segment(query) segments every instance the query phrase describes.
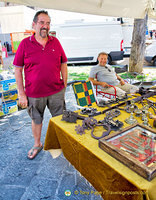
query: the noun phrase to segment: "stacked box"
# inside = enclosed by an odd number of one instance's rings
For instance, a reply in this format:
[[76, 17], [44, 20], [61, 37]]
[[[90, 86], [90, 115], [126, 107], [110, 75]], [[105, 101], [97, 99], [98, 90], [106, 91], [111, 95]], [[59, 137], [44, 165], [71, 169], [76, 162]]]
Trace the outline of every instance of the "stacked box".
[[3, 101], [2, 104], [0, 106], [0, 116], [7, 115], [5, 114], [10, 114], [18, 110], [17, 106], [17, 102], [15, 101], [10, 101], [9, 103], [9, 101], [5, 103]]
[[9, 90], [17, 89], [17, 87], [16, 80], [14, 79], [7, 79], [9, 80], [4, 80], [0, 81], [0, 92], [5, 92]]
[[14, 112], [18, 110], [17, 104], [18, 96], [17, 87], [15, 79], [10, 79], [8, 80], [4, 80], [0, 81], [0, 116], [6, 115]]
[[3, 102], [10, 101], [17, 101], [18, 99], [18, 93], [16, 88], [15, 90], [11, 90], [4, 92], [1, 93], [0, 91], [0, 98], [1, 98]]

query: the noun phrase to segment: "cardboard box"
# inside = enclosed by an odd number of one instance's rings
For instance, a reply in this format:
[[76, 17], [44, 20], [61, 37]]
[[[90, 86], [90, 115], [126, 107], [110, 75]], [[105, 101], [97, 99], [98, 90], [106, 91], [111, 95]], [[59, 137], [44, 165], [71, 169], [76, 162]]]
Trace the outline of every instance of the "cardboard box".
[[18, 111], [17, 102], [15, 101], [7, 101], [9, 102], [4, 103], [6, 102], [2, 102], [2, 104], [0, 104], [0, 116], [1, 116], [13, 113], [14, 112]]
[[6, 92], [2, 92], [0, 93], [0, 97], [2, 102], [11, 101], [17, 101], [18, 99], [18, 93], [17, 89], [13, 90], [10, 90]]
[[16, 80], [14, 79], [7, 79], [9, 80], [4, 80], [0, 81], [0, 92], [5, 92], [10, 90], [17, 89], [17, 87]]

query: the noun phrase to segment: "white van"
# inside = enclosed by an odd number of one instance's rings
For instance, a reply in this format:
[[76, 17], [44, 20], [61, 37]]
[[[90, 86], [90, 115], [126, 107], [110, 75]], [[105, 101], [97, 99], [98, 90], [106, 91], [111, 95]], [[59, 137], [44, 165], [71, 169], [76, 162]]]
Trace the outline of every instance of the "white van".
[[133, 30], [133, 25], [127, 25], [123, 24], [122, 26], [123, 38], [123, 44], [124, 56], [130, 56], [131, 50], [131, 45]]
[[61, 25], [53, 27], [52, 28], [53, 31], [56, 31], [56, 37], [58, 38], [62, 45], [64, 49], [68, 59], [68, 63], [88, 63], [97, 62], [97, 57], [99, 53], [104, 51], [105, 52], [109, 54], [109, 64], [111, 61], [122, 60], [123, 58], [123, 50], [122, 46], [123, 44], [122, 29], [120, 23], [121, 22], [116, 21], [115, 22], [87, 23], [83, 22], [75, 23], [68, 23]]
[[145, 54], [145, 60], [148, 62], [153, 64], [153, 66], [156, 66], [156, 40], [154, 40], [153, 39], [152, 44], [150, 44], [146, 47]]

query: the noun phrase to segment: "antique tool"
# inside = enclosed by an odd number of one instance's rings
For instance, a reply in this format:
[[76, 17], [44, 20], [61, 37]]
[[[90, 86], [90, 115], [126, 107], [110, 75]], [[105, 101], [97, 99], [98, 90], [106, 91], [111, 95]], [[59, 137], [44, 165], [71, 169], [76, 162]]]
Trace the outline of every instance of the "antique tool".
[[[139, 139], [141, 143], [145, 142], [145, 140], [141, 137], [137, 136], [134, 132], [133, 135], [131, 135]], [[133, 138], [133, 137], [132, 136], [132, 138]]]
[[84, 115], [88, 115], [93, 114], [95, 116], [97, 116], [95, 115], [100, 113], [99, 110], [98, 112], [96, 108], [88, 107], [84, 108], [83, 108], [80, 113], [80, 114]]
[[150, 126], [148, 123], [148, 119], [147, 115], [148, 113], [149, 105], [148, 104], [144, 106], [143, 105], [142, 112], [142, 117], [143, 125], [151, 127]]
[[154, 102], [148, 99], [146, 99], [150, 109], [151, 107], [156, 115], [156, 102]]
[[148, 133], [147, 133], [144, 131], [140, 133], [140, 134], [150, 138], [156, 140], [156, 136], [152, 137], [153, 136], [148, 135]]
[[148, 93], [149, 92], [149, 88], [140, 87], [139, 90], [139, 94], [144, 95]]
[[77, 115], [79, 114], [68, 110], [65, 110], [63, 111], [62, 120], [67, 122], [76, 123], [77, 119], [85, 120], [83, 119], [86, 117], [79, 115]]
[[146, 149], [142, 146], [141, 145], [141, 144], [134, 142], [131, 140], [127, 141], [133, 144], [138, 147], [138, 149], [142, 150]]
[[120, 129], [123, 125], [123, 122], [122, 122], [118, 120], [113, 120], [113, 118], [109, 118], [105, 117], [104, 120], [99, 121], [99, 123], [101, 123], [108, 124], [111, 128], [111, 130], [115, 130], [116, 131]]
[[142, 111], [144, 114], [148, 114], [149, 106], [147, 103], [144, 107], [143, 105]]
[[152, 151], [150, 144], [152, 140], [151, 138], [147, 138], [145, 147], [143, 148], [147, 150], [148, 149], [150, 149]]
[[134, 107], [134, 102], [132, 99], [130, 107], [130, 111], [131, 113], [129, 118], [125, 119], [125, 122], [131, 125], [137, 123], [137, 120], [134, 118], [133, 113], [135, 106]]
[[[131, 108], [132, 104], [128, 105], [127, 104], [124, 108], [124, 109], [127, 113], [131, 113]], [[136, 112], [138, 109], [138, 107], [133, 103], [134, 104], [133, 107], [134, 105], [133, 112]]]
[[151, 114], [150, 112], [149, 114], [149, 118], [155, 120], [153, 121], [153, 125], [156, 129], [156, 116]]
[[[83, 120], [84, 118], [85, 117], [81, 116], [74, 112], [70, 111], [64, 111], [63, 113], [62, 120], [69, 122], [73, 122], [75, 123], [77, 119], [79, 119]], [[106, 109], [101, 112], [100, 111], [97, 113], [93, 113], [89, 114], [89, 117], [94, 117], [92, 116], [103, 114], [113, 109], [120, 109], [118, 108], [126, 104], [127, 105], [128, 103], [129, 105], [131, 101], [129, 100], [125, 101], [121, 103], [118, 103], [117, 105], [110, 107]], [[146, 98], [156, 95], [156, 91], [152, 92], [154, 91], [147, 91], [149, 92], [139, 97], [133, 99], [134, 103], [135, 102], [141, 101], [144, 98]]]
[[104, 120], [100, 120], [99, 123], [109, 124], [108, 125], [110, 126], [111, 130], [115, 130], [116, 131], [122, 127], [123, 126], [123, 122], [122, 122], [118, 120], [114, 120], [113, 118], [119, 116], [120, 114], [120, 110], [116, 109], [113, 109], [113, 110], [106, 112], [106, 118], [105, 116]]
[[134, 110], [134, 114], [135, 113], [137, 117], [140, 117], [141, 113], [142, 115], [142, 110], [138, 108]]
[[[129, 136], [130, 137], [125, 137], [124, 141], [125, 139], [125, 141], [133, 144], [138, 147], [139, 150], [143, 151], [147, 149], [151, 148], [150, 145], [149, 140], [147, 143], [145, 147], [141, 146], [143, 143], [143, 141], [135, 140], [133, 137]], [[144, 154], [146, 154], [145, 152]], [[132, 141], [133, 140], [135, 141]]]
[[[103, 125], [102, 123], [103, 128], [107, 129], [106, 130], [106, 131], [102, 133], [102, 136], [96, 136], [93, 134], [93, 130], [92, 129], [91, 135], [94, 139], [98, 139], [98, 140], [106, 136], [108, 136], [111, 131], [111, 129], [109, 125], [104, 123]], [[96, 126], [100, 126], [102, 125], [98, 125]]]
[[[107, 112], [108, 111], [115, 109], [119, 109], [119, 106], [125, 105], [126, 102], [122, 102], [122, 103], [116, 105], [108, 108], [100, 112], [99, 113], [99, 114], [103, 114]], [[89, 115], [89, 117], [93, 117], [95, 115]]]
[[142, 116], [143, 124], [144, 126], [148, 126], [151, 127], [148, 122], [149, 122], [148, 119], [147, 115], [145, 114], [143, 115]]
[[[100, 124], [98, 124], [97, 120], [93, 118], [88, 118], [90, 117], [86, 118], [83, 120], [82, 126], [78, 125], [79, 126], [75, 126], [75, 129], [78, 135], [79, 133], [80, 135], [85, 134], [85, 129], [89, 130], [89, 129], [93, 130], [91, 132], [91, 136], [96, 139], [100, 139], [108, 135], [109, 135], [109, 134], [111, 130], [110, 126], [109, 125], [104, 123]], [[107, 130], [103, 132], [102, 135], [103, 136], [96, 136], [93, 134], [94, 130], [94, 128], [97, 126], [104, 126], [102, 127], [106, 129]]]
[[[125, 138], [125, 139], [130, 140], [130, 139], [142, 145], [145, 140], [139, 137], [137, 137], [139, 140], [136, 139], [130, 135], [126, 135]], [[135, 134], [134, 136], [136, 137]], [[141, 139], [141, 140], [140, 141], [140, 139]]]
[[156, 154], [153, 154], [147, 158], [143, 161], [144, 164], [148, 163], [155, 155], [156, 157]]
[[128, 96], [126, 93], [125, 96], [119, 97], [113, 98], [115, 99], [105, 100], [101, 99], [98, 104], [99, 107], [103, 107], [108, 106], [114, 103], [119, 103], [120, 101], [124, 101], [132, 96]]
[[116, 109], [113, 109], [113, 110], [106, 112], [106, 117], [109, 118], [113, 118], [119, 116], [121, 114], [120, 110]]
[[75, 126], [75, 131], [78, 132], [76, 133], [81, 135], [85, 134], [85, 131], [83, 127], [79, 125], [77, 126]]
[[91, 118], [87, 117], [89, 118], [84, 118], [82, 125], [83, 126], [77, 125], [79, 126], [75, 126], [75, 130], [77, 133], [78, 134], [83, 135], [81, 134], [85, 134], [85, 129], [88, 129], [86, 130], [91, 129], [93, 130], [94, 128], [97, 124], [97, 120], [93, 118]]
[[110, 100], [106, 100], [108, 101], [101, 99], [98, 104], [99, 107], [106, 107], [104, 106], [110, 107], [108, 106], [115, 102], [115, 100], [114, 99]]
[[120, 139], [120, 141], [122, 145], [123, 146], [137, 153], [146, 154], [147, 154], [147, 153], [140, 149], [133, 147], [132, 146], [125, 143], [124, 140]]
[[125, 147], [120, 147], [120, 149], [121, 149], [135, 156], [135, 157], [139, 157], [139, 154], [135, 152], [124, 148]]
[[[115, 109], [120, 109], [118, 108], [126, 104], [127, 105], [128, 103], [129, 105], [131, 101], [129, 100], [122, 102], [117, 104], [117, 105], [110, 107], [106, 109], [101, 112], [100, 111], [98, 115], [103, 114], [110, 110]], [[150, 97], [156, 95], [156, 91], [149, 91], [143, 95], [133, 99], [134, 103], [135, 103], [142, 100], [142, 99]], [[89, 115], [89, 117], [93, 117], [95, 115]]]

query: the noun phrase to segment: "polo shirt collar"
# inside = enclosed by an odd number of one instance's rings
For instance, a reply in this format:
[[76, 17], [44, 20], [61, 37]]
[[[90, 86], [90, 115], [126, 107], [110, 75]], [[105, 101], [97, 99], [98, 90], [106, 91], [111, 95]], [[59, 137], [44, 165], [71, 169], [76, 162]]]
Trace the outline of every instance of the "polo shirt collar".
[[[31, 37], [30, 35], [30, 41], [33, 42], [37, 42], [36, 37], [35, 39], [35, 35], [34, 33]], [[51, 41], [52, 40], [54, 39], [52, 37], [48, 35], [48, 41], [47, 42]]]

